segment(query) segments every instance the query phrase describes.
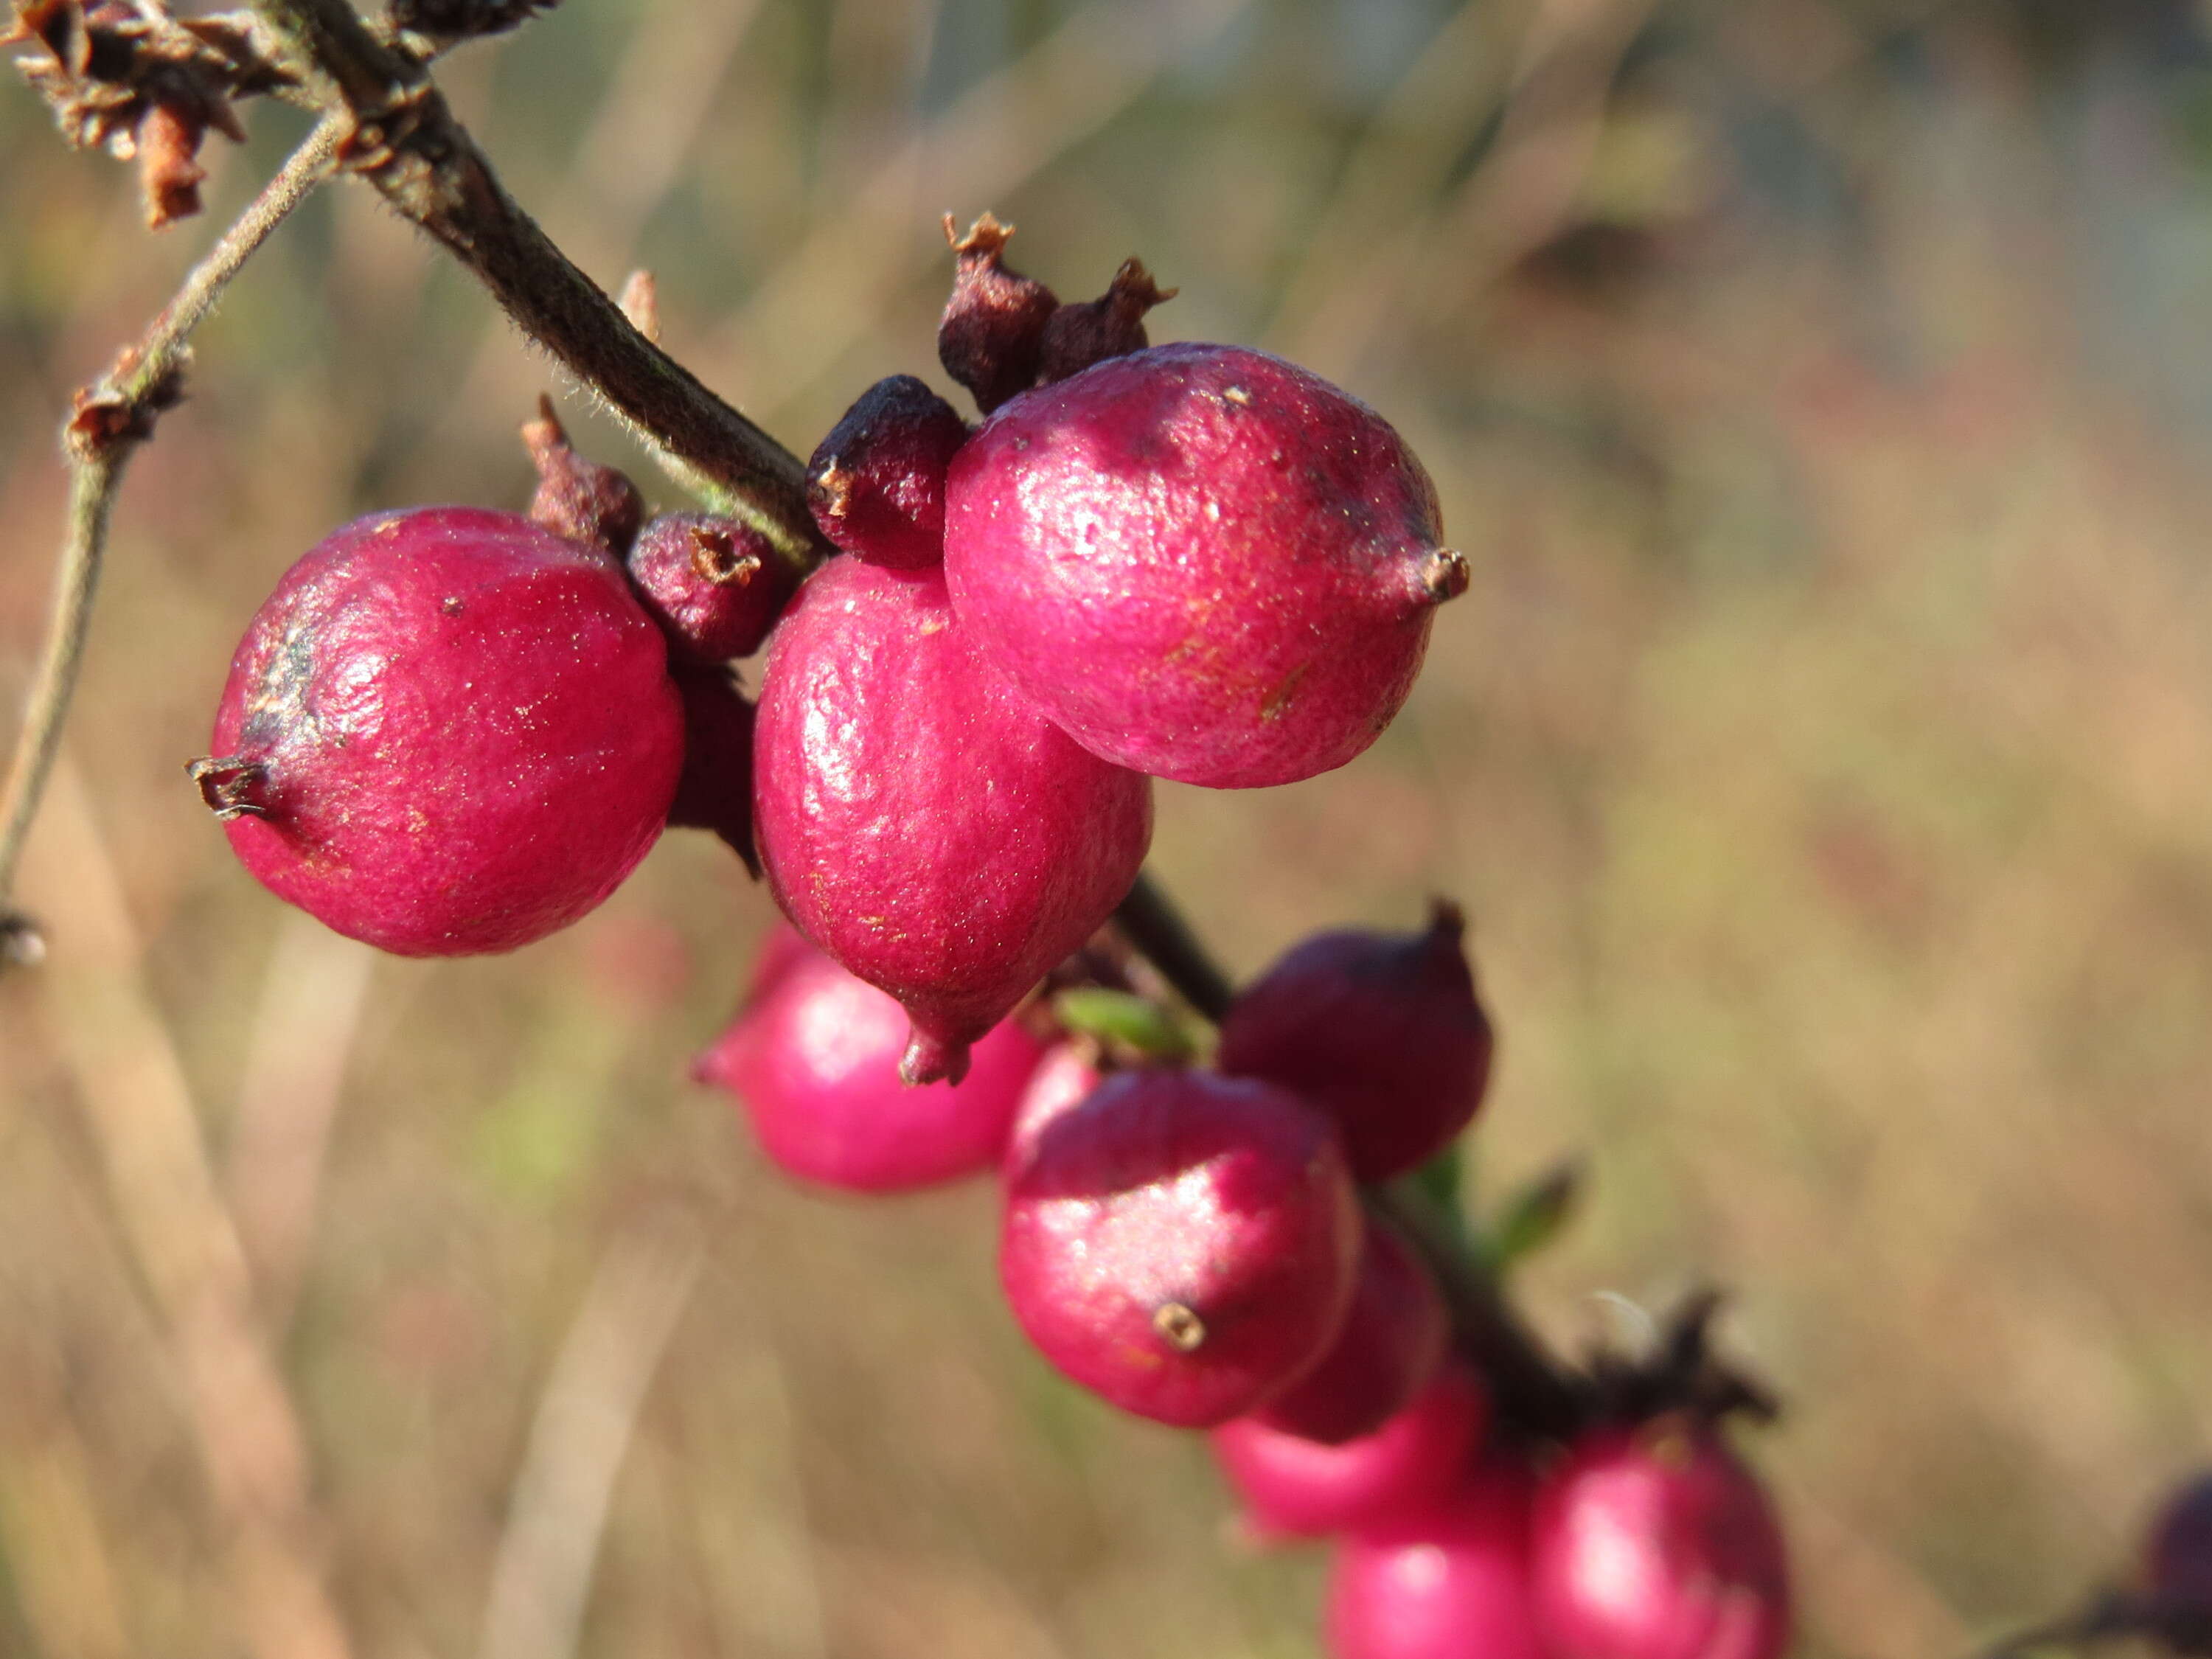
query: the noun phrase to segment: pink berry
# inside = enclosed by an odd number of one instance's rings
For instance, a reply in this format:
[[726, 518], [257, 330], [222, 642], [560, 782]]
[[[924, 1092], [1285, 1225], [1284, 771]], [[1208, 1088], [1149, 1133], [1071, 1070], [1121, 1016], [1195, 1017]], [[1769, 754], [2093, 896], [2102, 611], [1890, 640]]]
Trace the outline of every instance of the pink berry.
[[1331, 1659], [1551, 1659], [1535, 1629], [1528, 1582], [1529, 1478], [1517, 1465], [1495, 1461], [1481, 1467], [1441, 1506], [1367, 1531], [1340, 1546], [1332, 1568], [1325, 1639]]
[[848, 410], [814, 452], [808, 468], [807, 499], [817, 524], [828, 538], [844, 551], [888, 566], [906, 568], [935, 567], [942, 559], [945, 481], [951, 457], [967, 439], [969, 428], [952, 407], [913, 375], [894, 375], [875, 384]]
[[1401, 1409], [1427, 1384], [1443, 1357], [1449, 1336], [1449, 1315], [1432, 1273], [1390, 1227], [1369, 1218], [1359, 1273], [1349, 1313], [1334, 1344], [1315, 1368], [1255, 1413], [1269, 1428], [1338, 1446], [1375, 1431]]
[[668, 636], [672, 654], [694, 664], [716, 664], [750, 656], [760, 647], [798, 586], [799, 571], [762, 532], [734, 519], [701, 512], [659, 515], [646, 525], [629, 550], [626, 566], [640, 598]]
[[1104, 921], [1134, 880], [1150, 837], [1149, 781], [1096, 760], [1018, 702], [978, 657], [951, 611], [938, 573], [891, 571], [854, 559], [832, 559], [805, 586], [771, 642], [755, 735], [755, 832], [766, 876], [782, 909], [821, 949], [905, 1005], [915, 1030], [903, 1069], [910, 1082], [959, 1078], [967, 1048]]
[[1437, 604], [1467, 586], [1465, 561], [1439, 546], [1438, 505], [1428, 477], [1391, 428], [1366, 406], [1297, 367], [1256, 351], [1193, 342], [1123, 355], [1012, 401], [988, 419], [954, 459], [948, 483], [945, 568], [956, 609], [1022, 695], [1096, 755], [1154, 775], [1224, 788], [1286, 783], [1343, 765], [1364, 750], [1391, 720], [1414, 682]]
[[1322, 1115], [1273, 1086], [1179, 1067], [1120, 1072], [1045, 1125], [1009, 1181], [1000, 1252], [1001, 1282], [1019, 1323], [1047, 1358], [1070, 1377], [1133, 1413], [1182, 1427], [1215, 1425], [1257, 1405], [1315, 1364], [1342, 1327], [1356, 1276], [1361, 1212], [1333, 1132]]
[[1261, 1537], [1316, 1537], [1374, 1526], [1431, 1506], [1455, 1485], [1486, 1429], [1490, 1414], [1489, 1397], [1472, 1372], [1461, 1362], [1446, 1360], [1422, 1393], [1373, 1432], [1337, 1446], [1269, 1427], [1259, 1416], [1241, 1418], [1215, 1431], [1211, 1442], [1224, 1474], [1241, 1500], [1252, 1528]]
[[2153, 1525], [2146, 1557], [2147, 1587], [2152, 1595], [2185, 1608], [2212, 1612], [2212, 1473], [2199, 1475], [2172, 1497]]
[[1006, 1173], [1011, 1180], [1046, 1126], [1083, 1102], [1103, 1079], [1086, 1046], [1070, 1042], [1060, 1043], [1052, 1048], [1030, 1077], [1017, 1109], [1006, 1151]]
[[295, 563], [252, 621], [235, 655], [216, 719], [213, 757], [191, 769], [243, 863], [265, 886], [347, 935], [404, 956], [457, 955], [513, 950], [574, 921], [605, 899], [652, 847], [665, 823], [683, 758], [683, 714], [660, 635], [631, 595], [614, 558], [512, 514], [461, 507], [372, 515], [341, 528]]
[[988, 212], [976, 220], [964, 237], [957, 234], [951, 214], [944, 217], [945, 234], [957, 257], [954, 287], [940, 321], [937, 341], [940, 362], [954, 380], [969, 390], [984, 414], [1036, 383], [1044, 329], [1059, 305], [1050, 288], [1005, 265], [1002, 251], [1014, 231]]
[[1557, 1659], [1776, 1659], [1790, 1638], [1790, 1599], [1784, 1542], [1764, 1490], [1709, 1423], [1670, 1414], [1638, 1425], [1601, 1427], [1584, 1435], [1543, 1482], [1535, 1511], [1533, 1582], [1540, 1627]]
[[1223, 1022], [1218, 1065], [1226, 1073], [1261, 1077], [1290, 1087], [1337, 1116], [1356, 1173], [1363, 1182], [1378, 1182], [1419, 1165], [1449, 1144], [1473, 1119], [1487, 1089], [1493, 1040], [1462, 945], [1463, 922], [1456, 908], [1439, 903], [1428, 930], [1411, 935], [1350, 930], [1319, 934], [1297, 945], [1237, 997]]
[[1002, 1022], [975, 1045], [969, 1072], [961, 1084], [908, 1089], [897, 1070], [908, 1031], [898, 1004], [811, 948], [779, 965], [765, 991], [746, 1006], [693, 1069], [697, 1079], [727, 1089], [740, 1099], [764, 1153], [788, 1174], [826, 1186], [855, 1192], [896, 1192], [930, 1186], [996, 1167], [1024, 1085], [1043, 1054], [1043, 1047], [1015, 1021]]

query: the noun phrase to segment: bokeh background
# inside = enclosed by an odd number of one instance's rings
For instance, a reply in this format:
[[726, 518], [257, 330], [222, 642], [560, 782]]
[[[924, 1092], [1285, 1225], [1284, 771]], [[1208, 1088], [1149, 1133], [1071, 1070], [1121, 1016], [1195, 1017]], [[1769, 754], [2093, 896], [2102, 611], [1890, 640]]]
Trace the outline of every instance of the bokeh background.
[[[1735, 1289], [1726, 1334], [1790, 1402], [1757, 1446], [1795, 1538], [1808, 1656], [1952, 1656], [2121, 1569], [2155, 1494], [2212, 1445], [2212, 16], [2180, 0], [577, 0], [441, 72], [519, 198], [603, 282], [653, 269], [671, 348], [801, 453], [878, 375], [927, 374], [949, 264], [936, 221], [992, 208], [1019, 225], [1015, 262], [1079, 297], [1133, 251], [1181, 290], [1153, 334], [1260, 343], [1315, 366], [1386, 411], [1431, 465], [1475, 586], [1439, 618], [1427, 673], [1398, 725], [1345, 771], [1264, 794], [1162, 789], [1156, 867], [1239, 972], [1327, 924], [1411, 925], [1432, 891], [1464, 899], [1504, 1047], [1470, 1180], [1480, 1202], [1572, 1155], [1590, 1176], [1577, 1223], [1522, 1284], [1534, 1317], [1565, 1348], [1636, 1340], [1641, 1315], [1707, 1281]], [[1322, 1557], [1242, 1547], [1200, 1441], [1112, 1418], [1031, 1358], [994, 1295], [988, 1189], [862, 1206], [775, 1180], [684, 1065], [731, 1010], [768, 907], [715, 843], [679, 835], [585, 925], [507, 960], [374, 961], [253, 887], [185, 785], [237, 634], [284, 566], [341, 520], [409, 501], [523, 502], [529, 477], [514, 429], [555, 376], [466, 278], [357, 189], [337, 189], [278, 235], [200, 338], [191, 397], [133, 467], [72, 737], [21, 891], [52, 931], [47, 967], [0, 982], [0, 1655], [834, 1657], [1310, 1655]], [[40, 633], [62, 503], [55, 421], [301, 130], [276, 107], [215, 161], [210, 216], [149, 238], [126, 168], [61, 148], [28, 93], [0, 91], [0, 709], [15, 704]], [[605, 457], [633, 453], [571, 393], [571, 424]]]

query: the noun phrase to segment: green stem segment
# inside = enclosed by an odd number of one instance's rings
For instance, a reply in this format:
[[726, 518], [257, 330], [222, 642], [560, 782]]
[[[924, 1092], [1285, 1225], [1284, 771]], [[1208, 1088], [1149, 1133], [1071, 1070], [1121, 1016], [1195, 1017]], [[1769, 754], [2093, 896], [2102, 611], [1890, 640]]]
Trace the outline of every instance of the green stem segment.
[[72, 472], [68, 519], [46, 638], [25, 705], [19, 736], [0, 794], [0, 963], [35, 961], [42, 948], [29, 919], [5, 907], [30, 829], [58, 753], [61, 732], [80, 670], [104, 557], [115, 494], [129, 458], [152, 434], [157, 416], [178, 399], [190, 337], [243, 264], [330, 170], [349, 122], [326, 118], [189, 275], [170, 303], [100, 380], [80, 392], [61, 434]]

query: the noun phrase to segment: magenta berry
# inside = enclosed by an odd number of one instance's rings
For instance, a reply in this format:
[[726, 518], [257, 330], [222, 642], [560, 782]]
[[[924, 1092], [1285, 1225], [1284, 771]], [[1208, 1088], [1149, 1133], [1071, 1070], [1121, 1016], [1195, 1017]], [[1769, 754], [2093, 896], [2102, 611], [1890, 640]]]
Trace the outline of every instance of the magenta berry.
[[1462, 556], [1439, 548], [1438, 503], [1427, 475], [1390, 427], [1370, 410], [1317, 377], [1267, 354], [1222, 345], [1181, 343], [1121, 356], [1011, 402], [986, 422], [954, 459], [948, 484], [945, 570], [957, 611], [1018, 691], [1093, 752], [1126, 767], [1187, 782], [1225, 787], [1287, 783], [1348, 763], [1388, 725], [1413, 684], [1437, 603], [1466, 586]]
[[512, 514], [436, 507], [368, 517], [341, 528], [295, 563], [252, 621], [235, 655], [214, 724], [215, 757], [192, 771], [246, 868], [266, 886], [343, 933], [404, 956], [456, 955], [512, 950], [571, 923], [600, 902], [649, 850], [665, 823], [683, 759], [683, 715], [660, 636], [630, 593], [615, 559]]
[[808, 466], [807, 499], [817, 526], [830, 541], [847, 552], [891, 568], [921, 568], [942, 562], [945, 482], [951, 459], [968, 437], [967, 425], [951, 407], [915, 376], [894, 375], [877, 383], [852, 406], [817, 447]]
[[1029, 1079], [1016, 1112], [1006, 1150], [1006, 1174], [1012, 1178], [1046, 1126], [1082, 1103], [1103, 1079], [1087, 1045], [1065, 1041], [1051, 1048]]
[[1159, 289], [1141, 261], [1132, 257], [1119, 268], [1106, 293], [1096, 301], [1060, 305], [1048, 319], [1041, 337], [1038, 375], [1045, 383], [1064, 380], [1100, 362], [1144, 349], [1150, 343], [1142, 320], [1148, 310], [1174, 297], [1177, 290]]
[[2153, 1524], [2146, 1554], [2145, 1576], [2147, 1589], [2154, 1596], [2184, 1608], [2212, 1613], [2212, 1474], [2201, 1474], [2172, 1496]]
[[1047, 1358], [1070, 1377], [1133, 1413], [1182, 1427], [1215, 1425], [1255, 1406], [1315, 1364], [1342, 1327], [1356, 1276], [1361, 1215], [1334, 1132], [1322, 1116], [1285, 1092], [1261, 1084], [1177, 1067], [1121, 1072], [1104, 1079], [1082, 1103], [1045, 1123], [1009, 1180], [1000, 1251], [1000, 1280], [1019, 1323]]
[[763, 1151], [781, 1168], [800, 1179], [844, 1190], [881, 1194], [923, 1188], [992, 1169], [1000, 1162], [1017, 1103], [1044, 1048], [1016, 1021], [1003, 1022], [976, 1043], [963, 1081], [909, 1090], [897, 1071], [907, 1038], [906, 1017], [896, 1001], [809, 947], [796, 960], [786, 960], [695, 1067], [695, 1077], [732, 1091], [742, 1103]]
[[939, 358], [950, 376], [970, 392], [985, 415], [1036, 382], [1045, 329], [1059, 304], [1050, 288], [1006, 266], [1002, 253], [1013, 229], [986, 212], [963, 237], [957, 234], [951, 215], [944, 217], [945, 234], [957, 257], [953, 290], [940, 321], [938, 337]]
[[935, 572], [905, 573], [836, 558], [811, 579], [775, 634], [768, 658], [755, 740], [755, 833], [766, 875], [782, 909], [821, 949], [905, 1005], [915, 1029], [904, 1070], [911, 1081], [959, 1077], [966, 1049], [1104, 921], [1133, 882], [1150, 837], [1152, 795], [1146, 778], [1096, 760], [1014, 698], [976, 656]]
[[759, 648], [798, 586], [799, 571], [760, 531], [732, 518], [700, 513], [661, 514], [647, 524], [631, 545], [626, 561], [630, 578], [644, 605], [669, 638], [672, 656], [696, 664], [717, 664], [749, 656]]
[[1380, 1181], [1417, 1166], [1449, 1143], [1475, 1115], [1488, 1085], [1493, 1039], [1463, 947], [1464, 921], [1455, 908], [1439, 903], [1425, 932], [1401, 935], [1351, 929], [1317, 935], [1295, 946], [1238, 997], [1223, 1022], [1218, 1065], [1227, 1073], [1262, 1077], [1294, 1089], [1337, 1116], [1355, 1172], [1364, 1182]]
[[1583, 1436], [1545, 1480], [1536, 1502], [1532, 1579], [1540, 1627], [1556, 1659], [1776, 1659], [1790, 1640], [1790, 1598], [1783, 1539], [1764, 1490], [1708, 1422], [1672, 1413], [1640, 1425], [1601, 1427]]
[[671, 827], [702, 829], [716, 834], [757, 876], [758, 866], [751, 830], [751, 763], [756, 712], [726, 669], [678, 666], [672, 673], [684, 702], [684, 757], [677, 792], [666, 820]]
[[1448, 1310], [1432, 1273], [1390, 1227], [1369, 1218], [1357, 1285], [1343, 1328], [1318, 1365], [1257, 1412], [1257, 1419], [1273, 1429], [1335, 1446], [1373, 1432], [1403, 1407], [1427, 1384], [1443, 1358], [1450, 1333]]
[[1211, 1443], [1223, 1472], [1243, 1505], [1250, 1528], [1261, 1537], [1316, 1537], [1377, 1525], [1432, 1506], [1457, 1484], [1491, 1418], [1488, 1395], [1464, 1363], [1447, 1359], [1419, 1395], [1373, 1432], [1335, 1446], [1269, 1427], [1259, 1416], [1243, 1417], [1214, 1431]]
[[1385, 1523], [1342, 1544], [1333, 1565], [1326, 1621], [1326, 1647], [1332, 1659], [1553, 1659], [1538, 1637], [1528, 1588], [1529, 1476], [1515, 1464], [1496, 1461], [1478, 1468], [1447, 1501], [1431, 1510]]

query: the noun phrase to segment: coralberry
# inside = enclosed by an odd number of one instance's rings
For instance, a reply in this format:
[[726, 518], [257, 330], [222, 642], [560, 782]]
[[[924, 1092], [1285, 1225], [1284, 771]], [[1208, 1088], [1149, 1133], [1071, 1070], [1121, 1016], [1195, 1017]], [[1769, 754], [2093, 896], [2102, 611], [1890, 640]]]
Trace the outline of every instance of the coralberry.
[[711, 665], [749, 656], [758, 650], [798, 585], [798, 569], [760, 532], [734, 519], [702, 513], [678, 513], [658, 516], [647, 524], [629, 548], [626, 562], [631, 580], [648, 611], [668, 635], [672, 654], [687, 662]]
[[556, 535], [520, 515], [464, 507], [434, 507], [366, 517], [336, 532], [294, 565], [253, 620], [234, 658], [215, 722], [214, 755], [192, 769], [242, 862], [264, 884], [341, 933], [404, 956], [455, 955], [512, 950], [573, 922], [603, 900], [652, 847], [666, 818], [683, 758], [683, 717], [661, 639], [606, 552]]
[[785, 1170], [805, 1180], [857, 1192], [890, 1192], [924, 1187], [994, 1168], [1000, 1158], [1017, 1103], [1044, 1048], [1015, 1021], [1003, 1022], [975, 1045], [971, 1066], [962, 1083], [909, 1091], [901, 1082], [897, 1066], [907, 1039], [906, 1018], [896, 1003], [810, 947], [791, 947], [796, 934], [786, 927], [764, 952], [763, 962], [774, 964], [766, 986], [693, 1068], [697, 1079], [730, 1090], [742, 1103], [763, 1152]]
[[1346, 763], [1374, 740], [1411, 690], [1437, 603], [1464, 588], [1468, 573], [1460, 555], [1439, 548], [1438, 507], [1431, 480], [1395, 432], [1373, 411], [1317, 377], [1266, 353], [1188, 343], [1122, 355], [1005, 404], [954, 458], [947, 487], [945, 568], [955, 605], [991, 660], [1030, 703], [1102, 758], [1163, 777], [1222, 787], [1290, 782]]
[[1479, 1468], [1449, 1498], [1431, 1510], [1408, 1515], [1366, 1530], [1340, 1546], [1332, 1571], [1326, 1622], [1327, 1647], [1333, 1659], [1556, 1659], [1538, 1636], [1528, 1589], [1528, 1476], [1519, 1466], [1498, 1460]]
[[1313, 1370], [1260, 1410], [1258, 1419], [1270, 1427], [1328, 1444], [1340, 1444], [1374, 1431], [1401, 1409], [1427, 1383], [1443, 1358], [1449, 1337], [1449, 1316], [1435, 1279], [1393, 1230], [1370, 1219], [1366, 1225], [1358, 1278], [1347, 1316], [1335, 1342]]
[[902, 1069], [910, 1082], [961, 1076], [968, 1048], [1103, 921], [1134, 880], [1150, 837], [1149, 781], [1092, 757], [1009, 694], [976, 656], [935, 572], [901, 572], [843, 557], [829, 562], [806, 585], [770, 644], [756, 734], [755, 835], [766, 875], [782, 908], [819, 947], [906, 1006], [915, 1031]]
[[1790, 1599], [1783, 1540], [1764, 1490], [1710, 1424], [1688, 1414], [1669, 1413], [1642, 1424], [1598, 1428], [1583, 1436], [1544, 1482], [1536, 1507], [1533, 1565], [1535, 1601], [1544, 1637], [1558, 1659], [1776, 1659], [1790, 1639]]
[[1361, 1218], [1336, 1139], [1321, 1115], [1271, 1085], [1177, 1067], [1119, 1073], [1042, 1127], [1009, 1181], [1000, 1252], [1001, 1281], [1018, 1322], [1045, 1356], [1065, 1373], [1126, 1410], [1175, 1425], [1210, 1426], [1257, 1406], [1316, 1363], [1340, 1329], [1353, 1291]]
[[896, 374], [877, 383], [850, 408], [815, 451], [808, 469], [808, 501], [819, 529], [842, 550], [884, 565], [908, 568], [930, 568], [942, 562], [945, 483], [951, 459], [968, 437], [968, 427], [955, 410], [917, 378]]

